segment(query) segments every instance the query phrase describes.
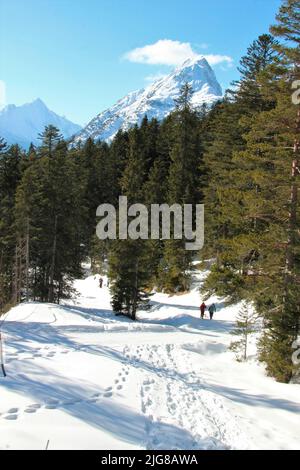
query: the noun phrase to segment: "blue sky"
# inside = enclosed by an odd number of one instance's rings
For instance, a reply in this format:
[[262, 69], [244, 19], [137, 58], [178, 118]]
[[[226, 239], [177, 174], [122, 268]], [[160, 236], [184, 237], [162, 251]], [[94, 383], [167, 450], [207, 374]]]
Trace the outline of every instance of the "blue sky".
[[0, 79], [6, 90], [6, 103], [23, 104], [39, 97], [54, 111], [80, 124], [84, 124], [98, 113], [129, 92], [147, 85], [152, 77], [169, 72], [177, 61], [189, 54], [203, 54], [209, 57], [221, 85], [225, 87], [239, 75], [235, 67], [251, 42], [260, 34], [267, 32], [281, 3], [281, 0], [0, 0]]

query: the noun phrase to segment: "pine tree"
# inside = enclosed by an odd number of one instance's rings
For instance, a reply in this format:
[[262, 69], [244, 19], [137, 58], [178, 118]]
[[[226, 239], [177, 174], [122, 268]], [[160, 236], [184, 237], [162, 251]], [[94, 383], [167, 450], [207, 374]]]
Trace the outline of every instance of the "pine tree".
[[59, 131], [59, 129], [52, 125], [47, 125], [49, 126], [46, 126], [43, 132], [39, 134], [39, 139], [41, 140], [42, 144], [41, 148], [40, 149], [40, 153], [43, 155], [47, 155], [50, 159], [51, 157], [54, 149], [60, 140], [62, 140], [62, 136]]
[[247, 361], [249, 339], [250, 335], [251, 335], [257, 331], [257, 317], [255, 313], [251, 311], [246, 302], [243, 302], [240, 310], [236, 320], [236, 326], [230, 334], [241, 337], [236, 341], [231, 342], [229, 349], [235, 353], [238, 361]]
[[260, 85], [258, 79], [261, 74], [272, 64], [273, 67], [278, 64], [279, 58], [275, 48], [278, 48], [279, 42], [275, 40], [273, 36], [269, 34], [263, 34], [249, 46], [247, 53], [240, 61], [240, 66], [237, 68], [240, 73], [240, 80], [233, 82], [235, 89], [234, 91], [229, 90], [229, 94], [233, 95], [236, 99], [241, 110], [247, 114], [266, 110], [275, 106], [271, 99], [270, 103], [262, 94]]
[[299, 60], [300, 32], [300, 4], [299, 0], [283, 0], [283, 3], [279, 10], [278, 14], [276, 16], [277, 24], [270, 27], [270, 30], [273, 35], [282, 39], [283, 41], [276, 46], [278, 51], [282, 53], [286, 64], [292, 64], [294, 67], [294, 72], [297, 79], [300, 67]]
[[78, 227], [82, 226], [84, 221], [84, 208], [82, 204], [83, 195], [82, 188], [78, 183], [76, 161], [68, 156], [67, 147], [65, 141], [59, 140], [55, 147], [52, 147], [50, 157], [44, 155], [33, 162], [25, 171], [17, 190], [15, 212], [15, 231], [19, 240], [27, 240], [30, 276], [26, 282], [31, 298], [52, 302], [59, 302], [61, 298], [68, 297], [71, 292], [71, 282], [74, 277], [79, 277], [81, 273], [81, 262], [83, 258], [82, 247], [82, 235]]
[[[234, 276], [239, 275], [241, 280], [237, 288], [240, 296], [253, 301], [256, 309], [264, 317], [264, 329], [260, 344], [260, 359], [266, 363], [267, 372], [279, 381], [288, 382], [295, 372], [295, 368], [292, 362], [292, 345], [299, 333], [299, 320], [300, 316], [298, 299], [299, 279], [299, 209], [297, 197], [298, 191], [298, 163], [300, 122], [298, 108], [291, 103], [291, 85], [295, 69], [288, 65], [284, 56], [280, 56], [280, 65], [272, 63], [257, 78], [261, 96], [268, 102], [274, 102], [272, 110], [267, 106], [258, 113], [250, 114], [243, 120], [245, 148], [232, 154], [234, 184], [237, 197], [229, 206], [227, 212], [237, 223], [236, 231], [230, 238], [226, 237], [222, 257], [223, 266]], [[272, 87], [268, 86], [273, 72]]]
[[300, 77], [300, 51], [299, 47], [300, 39], [300, 2], [293, 0], [285, 0], [276, 17], [278, 24], [271, 27], [271, 32], [287, 42], [281, 43], [278, 48], [283, 55], [283, 62], [287, 64], [286, 71], [278, 87], [277, 95], [278, 97], [277, 106], [272, 116], [275, 135], [271, 142], [273, 149], [275, 143], [279, 170], [282, 174], [278, 178], [281, 187], [279, 192], [282, 196], [278, 202], [283, 212], [277, 224], [280, 229], [281, 243], [278, 245], [280, 256], [273, 269], [278, 272], [276, 283], [280, 297], [275, 298], [272, 308], [266, 308], [266, 303], [262, 301], [267, 327], [261, 342], [261, 359], [266, 362], [268, 372], [280, 381], [287, 381], [300, 370], [291, 362], [293, 344], [299, 335], [300, 323], [299, 291], [300, 273], [300, 242], [299, 233], [300, 223], [299, 218], [300, 214], [298, 196], [299, 187], [300, 115], [299, 105], [290, 106], [290, 94], [291, 84], [294, 79]]
[[[247, 296], [249, 287], [245, 280], [249, 265], [257, 259], [260, 227], [258, 219], [253, 219], [246, 213], [252, 203], [248, 193], [259, 191], [259, 185], [249, 178], [249, 162], [242, 158], [238, 159], [237, 155], [242, 155], [246, 145], [246, 136], [251, 124], [262, 111], [266, 111], [275, 106], [275, 99], [273, 95], [267, 95], [262, 91], [261, 78], [268, 68], [278, 64], [278, 54], [274, 53], [274, 48], [277, 43], [271, 35], [262, 35], [248, 49], [247, 54], [242, 58], [240, 67], [241, 79], [238, 83], [238, 88], [221, 102], [217, 104], [207, 118], [207, 149], [205, 153], [205, 158], [209, 171], [209, 184], [205, 192], [206, 214], [206, 246], [202, 256], [215, 256], [216, 264], [204, 284], [204, 290], [212, 294], [227, 295], [233, 302]], [[251, 282], [255, 282], [255, 278], [251, 276]], [[255, 164], [252, 171], [255, 172]]]
[[91, 250], [95, 248], [93, 241], [95, 237], [97, 220], [96, 217], [96, 211], [98, 206], [103, 203], [111, 202], [115, 195], [116, 182], [111, 170], [110, 152], [107, 144], [100, 142], [95, 143], [92, 139], [88, 139], [85, 143], [83, 147], [75, 152], [76, 153], [83, 177], [85, 189], [82, 205], [87, 208], [86, 219], [85, 240], [83, 241], [85, 249], [86, 255], [91, 256]]
[[146, 249], [144, 240], [118, 240], [113, 243], [113, 247], [110, 251], [109, 262], [109, 276], [112, 281], [111, 289], [112, 297], [112, 306], [114, 311], [118, 314], [122, 314], [136, 321], [136, 315], [137, 309], [148, 305], [149, 294], [148, 287], [149, 278], [151, 275], [149, 254]]
[[12, 146], [8, 148], [3, 139], [0, 139], [0, 312], [8, 307], [6, 305], [13, 301], [14, 277], [14, 271], [16, 244], [16, 238], [14, 228], [14, 213], [15, 193], [21, 177], [22, 160], [24, 156], [20, 148], [16, 145]]
[[[124, 314], [134, 320], [136, 319], [136, 312], [138, 308], [147, 304], [149, 293], [149, 286], [153, 271], [152, 245], [151, 241], [142, 239], [132, 240], [117, 240], [110, 245], [109, 256], [109, 276], [111, 280], [112, 304], [114, 311], [119, 314]], [[145, 118], [140, 127], [134, 126], [128, 133], [128, 139], [126, 165], [120, 184], [122, 195], [128, 197], [128, 204], [140, 203], [145, 204], [148, 198], [145, 189], [148, 175], [156, 158], [156, 142], [158, 131], [158, 126], [155, 120], [150, 122]]]
[[[182, 87], [179, 97], [176, 101], [176, 109], [171, 118], [171, 143], [169, 151], [170, 159], [167, 193], [167, 200], [170, 205], [179, 204], [183, 207], [184, 204], [191, 204], [194, 206], [202, 202], [202, 188], [200, 188], [200, 179], [205, 171], [205, 166], [202, 159], [202, 149], [200, 144], [199, 131], [199, 121], [197, 113], [193, 110], [191, 105], [192, 91], [190, 85], [186, 84]], [[183, 291], [189, 287], [190, 279], [190, 272], [192, 268], [192, 260], [193, 254], [185, 249], [185, 239], [180, 240], [167, 240], [164, 244], [163, 256], [159, 271], [159, 285], [168, 292]]]

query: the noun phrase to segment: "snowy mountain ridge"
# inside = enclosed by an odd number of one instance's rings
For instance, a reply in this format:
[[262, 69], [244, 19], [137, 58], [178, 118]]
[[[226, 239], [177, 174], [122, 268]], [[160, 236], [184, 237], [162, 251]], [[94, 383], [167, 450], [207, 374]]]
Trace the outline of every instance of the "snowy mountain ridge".
[[51, 124], [58, 128], [65, 138], [69, 138], [80, 130], [81, 126], [75, 124], [64, 117], [58, 115], [49, 109], [42, 100], [38, 98], [32, 102], [19, 106], [13, 104], [9, 104], [0, 111], [0, 137], [4, 138], [8, 144], [18, 144], [25, 148], [28, 148], [31, 142], [36, 145], [41, 143], [40, 142], [37, 135], [44, 130], [44, 127]]
[[140, 124], [145, 114], [149, 119], [154, 118], [160, 120], [164, 119], [175, 107], [175, 100], [178, 96], [181, 88], [185, 83], [189, 83], [192, 87], [193, 91], [192, 103], [195, 108], [200, 107], [203, 103], [211, 104], [222, 96], [222, 90], [211, 67], [203, 56], [198, 57], [186, 60], [181, 66], [176, 68], [173, 72], [166, 76], [158, 79], [145, 88], [130, 93], [118, 101], [116, 104], [100, 113], [88, 123], [89, 124], [74, 137], [73, 143], [85, 142], [88, 138], [99, 140], [111, 141], [119, 129], [127, 130], [135, 124]]

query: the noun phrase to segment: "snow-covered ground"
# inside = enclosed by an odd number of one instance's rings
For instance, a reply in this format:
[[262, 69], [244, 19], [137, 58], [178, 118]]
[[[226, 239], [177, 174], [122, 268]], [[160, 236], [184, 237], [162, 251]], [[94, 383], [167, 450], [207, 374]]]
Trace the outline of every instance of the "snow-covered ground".
[[114, 316], [111, 310], [108, 287], [99, 288], [97, 277], [91, 276], [74, 284], [79, 293], [77, 300], [61, 306], [37, 303], [23, 304], [11, 310], [2, 326], [7, 377], [0, 377], [0, 449], [44, 449], [47, 445], [51, 449], [300, 449], [300, 386], [280, 384], [265, 376], [262, 366], [258, 365], [253, 356], [247, 364], [236, 362], [228, 347], [232, 339], [230, 333], [239, 307], [225, 307], [215, 298], [218, 310], [213, 321], [199, 319], [199, 284], [203, 275], [199, 274], [195, 287], [189, 294], [172, 296], [154, 294], [152, 311], [140, 312], [138, 322], [134, 323], [124, 318]]

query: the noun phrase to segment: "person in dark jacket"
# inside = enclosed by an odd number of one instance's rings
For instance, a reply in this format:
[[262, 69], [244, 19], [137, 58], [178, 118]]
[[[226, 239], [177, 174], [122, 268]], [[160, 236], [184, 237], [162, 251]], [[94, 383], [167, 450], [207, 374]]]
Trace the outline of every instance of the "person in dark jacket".
[[208, 309], [210, 318], [211, 321], [213, 317], [213, 316], [216, 311], [216, 307], [214, 303], [212, 303], [209, 307]]
[[99, 287], [102, 288], [103, 284], [103, 279], [101, 276], [99, 279]]
[[206, 309], [206, 305], [203, 301], [202, 304], [200, 306], [200, 312], [202, 320], [204, 318], [204, 314]]

